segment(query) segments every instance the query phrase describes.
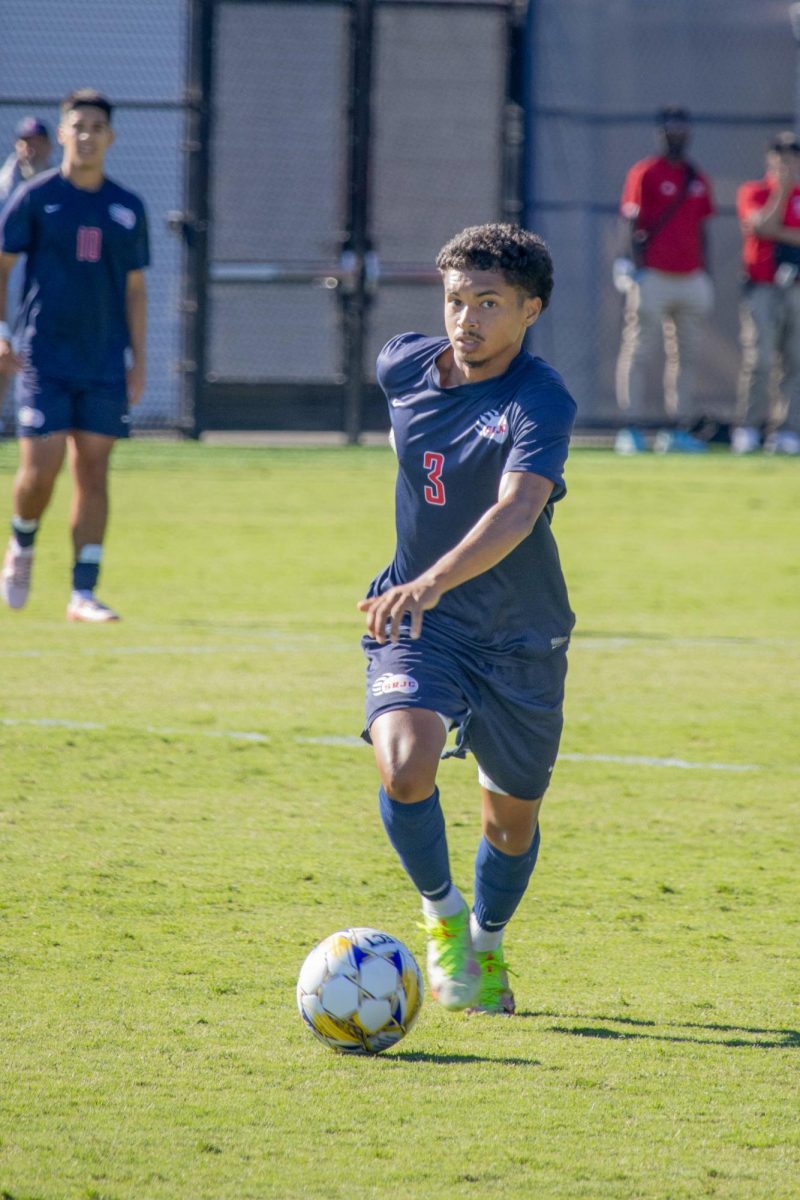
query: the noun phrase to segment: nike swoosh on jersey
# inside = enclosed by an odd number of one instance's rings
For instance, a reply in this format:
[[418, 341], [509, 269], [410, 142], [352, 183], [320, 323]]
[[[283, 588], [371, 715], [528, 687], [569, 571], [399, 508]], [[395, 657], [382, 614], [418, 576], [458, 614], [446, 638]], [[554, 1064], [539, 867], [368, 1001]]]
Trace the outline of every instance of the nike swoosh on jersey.
[[409, 406], [413, 403], [415, 398], [413, 398], [406, 400], [402, 400], [398, 398], [391, 398], [391, 405], [394, 407], [405, 407]]
[[44, 211], [49, 214], [60, 210], [62, 206], [59, 204], [44, 205]]

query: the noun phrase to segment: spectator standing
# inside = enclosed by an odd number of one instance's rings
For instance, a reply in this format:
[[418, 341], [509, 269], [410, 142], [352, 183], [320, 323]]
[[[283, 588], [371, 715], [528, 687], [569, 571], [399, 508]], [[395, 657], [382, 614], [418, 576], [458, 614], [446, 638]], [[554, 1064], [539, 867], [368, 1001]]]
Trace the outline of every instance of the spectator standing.
[[[763, 439], [766, 452], [800, 455], [800, 139], [790, 130], [778, 134], [768, 143], [765, 178], [746, 182], [737, 191], [737, 209], [743, 236], [744, 287], [741, 305], [741, 333], [742, 360], [738, 386], [736, 424], [732, 437], [732, 452], [743, 455], [759, 449]], [[784, 413], [777, 415], [773, 388], [774, 368], [778, 366]]]
[[616, 267], [617, 286], [626, 293], [625, 320], [616, 374], [617, 401], [621, 409], [629, 413], [629, 427], [619, 432], [615, 447], [619, 453], [634, 454], [647, 449], [642, 424], [648, 368], [663, 346], [665, 355], [664, 387], [665, 409], [676, 412], [678, 427], [674, 433], [663, 431], [657, 435], [654, 448], [660, 451], [696, 452], [706, 449], [705, 443], [688, 433], [698, 415], [694, 408], [695, 361], [703, 320], [713, 306], [713, 289], [707, 268], [706, 221], [714, 212], [710, 180], [685, 156], [690, 140], [690, 116], [684, 108], [666, 108], [658, 114], [660, 153], [634, 163], [626, 176], [620, 210], [628, 224], [629, 250], [628, 269]]
[[[44, 122], [32, 116], [26, 116], [16, 126], [14, 149], [0, 169], [0, 209], [4, 205], [12, 193], [20, 183], [26, 182], [51, 167], [52, 143], [49, 130]], [[21, 297], [24, 274], [24, 260], [20, 259], [16, 265], [9, 282], [7, 302], [7, 319], [12, 328]], [[10, 396], [7, 403], [8, 375], [0, 375], [0, 432], [13, 425], [13, 403]]]
[[0, 169], [0, 206], [5, 202], [20, 183], [26, 182], [51, 166], [52, 145], [49, 129], [45, 123], [31, 115], [20, 120], [16, 128], [14, 149]]

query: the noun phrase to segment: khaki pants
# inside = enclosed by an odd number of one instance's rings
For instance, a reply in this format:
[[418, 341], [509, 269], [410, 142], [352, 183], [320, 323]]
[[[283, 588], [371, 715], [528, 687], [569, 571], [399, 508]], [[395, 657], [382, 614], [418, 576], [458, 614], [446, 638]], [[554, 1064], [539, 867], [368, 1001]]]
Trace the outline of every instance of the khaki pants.
[[[800, 285], [794, 284], [784, 288], [771, 284], [757, 284], [746, 287], [740, 308], [742, 360], [737, 392], [737, 424], [759, 428], [767, 424], [780, 425], [783, 414], [776, 412], [782, 398], [784, 408], [788, 410], [784, 428], [800, 433]], [[775, 391], [776, 371], [780, 381], [780, 399]]]
[[665, 409], [686, 425], [699, 414], [694, 412], [695, 368], [703, 321], [713, 306], [713, 286], [707, 273], [700, 270], [686, 274], [673, 274], [650, 269], [642, 270], [626, 295], [625, 320], [616, 374], [617, 401], [621, 409], [627, 409], [634, 424], [644, 416], [648, 370], [663, 346], [665, 361], [663, 384]]

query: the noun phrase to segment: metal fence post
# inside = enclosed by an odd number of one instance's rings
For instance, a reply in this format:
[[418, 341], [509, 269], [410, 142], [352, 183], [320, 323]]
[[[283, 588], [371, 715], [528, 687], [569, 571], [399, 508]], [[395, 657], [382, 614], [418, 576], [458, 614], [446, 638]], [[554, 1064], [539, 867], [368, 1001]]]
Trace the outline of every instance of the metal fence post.
[[211, 84], [214, 24], [214, 0], [191, 0], [188, 12], [189, 31], [188, 42], [185, 133], [183, 142], [185, 211], [169, 214], [170, 227], [183, 239], [183, 258], [181, 300], [181, 407], [183, 431], [190, 437], [199, 438], [203, 430], [203, 402], [206, 362], [208, 251], [211, 121]]
[[342, 265], [348, 269], [349, 280], [340, 289], [344, 333], [345, 381], [345, 430], [348, 443], [357, 444], [361, 431], [364, 384], [364, 353], [367, 315], [369, 306], [368, 265], [371, 252], [370, 229], [370, 156], [372, 57], [374, 27], [373, 0], [352, 0], [350, 40], [349, 106], [347, 193], [347, 229], [342, 251]]

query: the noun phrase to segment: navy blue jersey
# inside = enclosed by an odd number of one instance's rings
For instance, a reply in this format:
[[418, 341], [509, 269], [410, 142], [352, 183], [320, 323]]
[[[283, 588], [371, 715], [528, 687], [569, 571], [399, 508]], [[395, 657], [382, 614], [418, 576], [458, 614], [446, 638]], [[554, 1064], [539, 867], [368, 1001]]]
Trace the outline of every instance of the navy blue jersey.
[[27, 255], [23, 302], [16, 324], [20, 352], [29, 366], [46, 376], [74, 382], [113, 382], [125, 376], [124, 354], [129, 342], [126, 312], [127, 273], [146, 267], [149, 262], [148, 235], [144, 207], [139, 197], [106, 178], [97, 192], [76, 188], [55, 168], [16, 189], [0, 215], [0, 251]]
[[371, 584], [370, 596], [417, 577], [457, 544], [497, 500], [501, 476], [506, 472], [534, 472], [554, 482], [552, 497], [529, 536], [493, 568], [445, 593], [436, 608], [424, 614], [425, 626], [502, 653], [517, 648], [544, 652], [566, 640], [574, 623], [551, 526], [553, 503], [565, 496], [564, 468], [576, 407], [559, 374], [543, 360], [521, 351], [501, 377], [447, 388], [441, 387], [436, 360], [448, 347], [448, 340], [409, 333], [391, 339], [378, 356], [377, 378], [389, 401], [393, 438], [399, 464], [396, 488], [396, 550], [392, 562]]

